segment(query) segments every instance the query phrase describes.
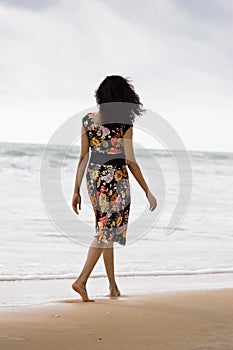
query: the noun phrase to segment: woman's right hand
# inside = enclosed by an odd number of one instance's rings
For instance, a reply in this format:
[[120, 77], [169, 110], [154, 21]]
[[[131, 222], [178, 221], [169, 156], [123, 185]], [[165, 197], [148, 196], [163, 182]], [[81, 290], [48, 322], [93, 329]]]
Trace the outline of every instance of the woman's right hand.
[[149, 202], [150, 206], [149, 210], [153, 211], [157, 206], [157, 201], [156, 199], [150, 191], [151, 190], [149, 190], [146, 196], [147, 196], [147, 198]]
[[75, 193], [73, 194], [72, 203], [72, 207], [76, 214], [79, 214], [78, 210], [81, 210], [81, 197], [80, 193]]

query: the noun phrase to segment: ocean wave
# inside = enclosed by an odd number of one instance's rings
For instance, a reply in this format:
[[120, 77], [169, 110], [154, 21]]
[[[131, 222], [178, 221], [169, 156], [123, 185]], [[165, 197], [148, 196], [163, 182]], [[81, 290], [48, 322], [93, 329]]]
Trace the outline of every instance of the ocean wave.
[[[224, 274], [229, 274], [233, 273], [233, 268], [226, 268], [224, 269], [214, 269], [192, 270], [184, 270], [162, 271], [138, 271], [126, 272], [116, 273], [115, 276], [118, 277], [151, 277], [174, 276], [198, 275]], [[26, 275], [22, 276], [18, 275], [8, 275], [10, 276], [4, 275], [0, 276], [0, 281], [22, 281], [45, 280], [55, 280], [76, 279], [78, 274], [63, 274], [57, 275], [53, 275]], [[106, 275], [103, 273], [96, 273], [89, 277], [92, 278], [106, 278]]]
[[[67, 145], [51, 145], [41, 144], [19, 143], [0, 143], [0, 155], [17, 157], [28, 156], [36, 156], [41, 155], [45, 148], [54, 156], [58, 158], [63, 157], [64, 153], [67, 149]], [[200, 151], [194, 151], [190, 150], [192, 151], [187, 151], [191, 157], [199, 159], [212, 159], [233, 160], [233, 152], [222, 152]], [[156, 149], [150, 148], [144, 149], [135, 146], [135, 150], [139, 156], [150, 157], [152, 153], [154, 156], [166, 157], [170, 157], [170, 151], [178, 154], [184, 152], [183, 150], [172, 150]], [[76, 158], [80, 151], [80, 146], [76, 145], [72, 145], [69, 149], [69, 151], [65, 156], [72, 159]]]

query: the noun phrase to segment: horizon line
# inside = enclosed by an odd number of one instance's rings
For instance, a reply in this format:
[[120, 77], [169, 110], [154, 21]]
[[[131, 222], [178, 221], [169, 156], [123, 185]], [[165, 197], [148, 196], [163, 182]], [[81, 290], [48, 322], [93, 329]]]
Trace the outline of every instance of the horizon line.
[[[233, 152], [233, 150], [222, 150], [224, 151], [218, 150], [211, 150], [193, 149], [186, 149], [187, 152], [194, 152], [213, 153], [228, 153], [232, 154]], [[46, 143], [28, 142], [21, 142], [3, 141], [5, 142], [0, 142], [0, 144], [15, 144], [41, 146], [46, 146]], [[145, 147], [146, 149], [156, 151], [168, 151], [167, 149], [157, 148]], [[49, 145], [52, 146], [68, 146], [65, 144], [55, 144], [53, 145]], [[185, 150], [173, 149], [171, 150], [174, 151], [183, 151]], [[72, 145], [78, 148], [80, 148], [80, 146], [78, 145]], [[139, 147], [135, 146], [134, 148], [136, 149], [140, 149]]]

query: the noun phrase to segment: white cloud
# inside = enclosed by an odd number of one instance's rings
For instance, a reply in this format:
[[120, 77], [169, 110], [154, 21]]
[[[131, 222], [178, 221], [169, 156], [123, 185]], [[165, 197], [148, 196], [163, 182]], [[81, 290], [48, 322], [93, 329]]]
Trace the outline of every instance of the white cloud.
[[[232, 13], [232, 3], [225, 0], [221, 3], [216, 1], [194, 2], [179, 0], [157, 0], [117, 2], [102, 0], [62, 1], [12, 1], [0, 1], [0, 43], [1, 47], [0, 66], [1, 81], [0, 86], [1, 110], [4, 110], [5, 125], [1, 130], [1, 141], [47, 142], [49, 135], [47, 131], [51, 132], [58, 122], [66, 119], [81, 109], [95, 105], [94, 90], [105, 76], [111, 74], [119, 74], [132, 77], [136, 89], [146, 107], [153, 109], [170, 121], [180, 134], [188, 149], [206, 149], [233, 150], [233, 144], [223, 136], [226, 125], [233, 127], [231, 118], [232, 102], [232, 66], [233, 46], [231, 38], [233, 33], [232, 23], [229, 19]], [[17, 126], [18, 138], [12, 133], [12, 122]], [[29, 124], [29, 131], [21, 127], [23, 120], [23, 125]], [[207, 125], [213, 134], [207, 134]], [[200, 142], [196, 142], [198, 133]], [[205, 127], [203, 131], [203, 119]]]
[[7, 6], [25, 9], [38, 10], [45, 9], [51, 6], [58, 5], [56, 4], [60, 3], [60, 0], [0, 0], [0, 3], [2, 3]]

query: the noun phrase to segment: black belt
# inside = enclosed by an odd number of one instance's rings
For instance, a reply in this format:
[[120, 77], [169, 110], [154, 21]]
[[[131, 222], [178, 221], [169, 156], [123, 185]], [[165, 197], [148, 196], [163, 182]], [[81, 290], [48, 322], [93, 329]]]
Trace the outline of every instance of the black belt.
[[95, 152], [91, 151], [90, 163], [100, 164], [115, 165], [121, 165], [126, 164], [125, 154], [124, 153], [120, 154], [111, 154]]

